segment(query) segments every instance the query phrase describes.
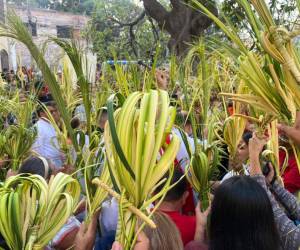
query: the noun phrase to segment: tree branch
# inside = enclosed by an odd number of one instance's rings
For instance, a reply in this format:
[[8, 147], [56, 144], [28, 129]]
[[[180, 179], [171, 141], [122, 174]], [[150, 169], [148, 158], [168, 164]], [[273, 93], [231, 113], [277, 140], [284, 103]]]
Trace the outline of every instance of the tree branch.
[[147, 14], [153, 18], [157, 22], [160, 27], [164, 27], [166, 20], [166, 18], [169, 12], [157, 1], [155, 0], [142, 0], [144, 4], [144, 8], [145, 8]]
[[127, 23], [123, 23], [115, 18], [113, 17], [109, 17], [110, 19], [111, 20], [116, 23], [120, 25], [121, 29], [123, 27], [132, 27], [136, 25], [141, 21], [143, 20], [146, 15], [146, 11], [143, 11], [134, 21]]
[[145, 9], [136, 19], [131, 22], [127, 23], [124, 23], [120, 21], [113, 17], [109, 17], [111, 21], [115, 22], [116, 23], [121, 27], [119, 28], [129, 27], [129, 40], [128, 44], [130, 45], [135, 56], [138, 57], [138, 52], [135, 46], [136, 40], [136, 38], [134, 32], [134, 27], [145, 18], [146, 14], [146, 13]]
[[135, 35], [133, 29], [134, 26], [130, 26], [129, 32], [130, 36], [130, 44], [132, 49], [135, 56], [138, 57], [138, 53], [135, 47]]
[[156, 28], [152, 18], [149, 16], [147, 16], [149, 21], [151, 25], [153, 36], [155, 41], [155, 45], [159, 39], [159, 34]]
[[183, 5], [182, 1], [184, 0], [170, 0], [170, 2], [173, 8], [176, 9], [181, 8]]

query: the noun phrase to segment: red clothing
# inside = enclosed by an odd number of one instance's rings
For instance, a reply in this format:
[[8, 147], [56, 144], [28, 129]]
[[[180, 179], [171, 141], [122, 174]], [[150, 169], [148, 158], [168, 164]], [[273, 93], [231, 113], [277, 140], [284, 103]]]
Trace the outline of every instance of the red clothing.
[[[289, 156], [288, 165], [282, 177], [283, 177], [284, 185], [285, 187], [289, 192], [294, 193], [300, 190], [300, 176], [299, 171], [295, 157], [293, 153], [290, 153]], [[283, 163], [285, 158], [285, 153], [284, 151], [280, 151], [279, 156], [280, 165], [282, 166]]]
[[184, 245], [194, 240], [195, 233], [196, 227], [196, 217], [194, 216], [189, 216], [183, 215], [176, 211], [160, 211], [168, 215], [176, 225], [180, 232], [182, 239]]
[[[193, 190], [190, 184], [189, 185], [188, 190], [189, 194], [184, 205], [182, 209], [182, 213], [186, 215], [194, 215], [195, 213], [195, 206], [194, 201]], [[180, 172], [181, 170], [183, 173], [183, 171], [180, 167], [179, 162], [175, 157], [174, 164], [175, 168], [180, 168]], [[166, 139], [166, 144], [169, 145], [171, 141], [170, 134], [169, 134]], [[163, 154], [163, 149], [161, 149], [160, 153]]]

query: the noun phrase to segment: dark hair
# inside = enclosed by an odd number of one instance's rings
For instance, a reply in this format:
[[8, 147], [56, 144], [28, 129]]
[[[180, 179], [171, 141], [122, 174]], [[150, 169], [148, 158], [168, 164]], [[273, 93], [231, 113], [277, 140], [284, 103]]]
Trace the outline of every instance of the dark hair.
[[231, 101], [229, 101], [227, 105], [227, 107], [233, 107], [233, 102]]
[[18, 172], [20, 173], [18, 174], [34, 174], [39, 175], [46, 179], [50, 177], [51, 173], [51, 170], [49, 166], [48, 169], [48, 173], [45, 173], [45, 166], [43, 161], [38, 157], [32, 156], [34, 157], [31, 157], [25, 161], [24, 162], [21, 166]]
[[[173, 188], [168, 191], [164, 199], [164, 201], [176, 201], [180, 199], [187, 190], [188, 184], [186, 178], [182, 176], [184, 175], [180, 169], [176, 168], [175, 168], [170, 185], [174, 184], [174, 183], [178, 182]], [[163, 186], [164, 188], [165, 183], [164, 183], [158, 187], [155, 192], [156, 193], [157, 193], [162, 190]], [[164, 178], [168, 178], [169, 177], [169, 173], [167, 173], [164, 177]]]
[[40, 118], [40, 114], [41, 112], [45, 112], [44, 110], [44, 106], [49, 107], [56, 107], [56, 103], [53, 101], [50, 101], [43, 103], [43, 105], [39, 105], [37, 109], [37, 113]]
[[[253, 137], [253, 132], [249, 131], [248, 131], [244, 133], [242, 138], [243, 140], [246, 144], [248, 147], [250, 139]], [[262, 151], [266, 150], [266, 146], [265, 145]]]
[[210, 241], [209, 249], [212, 250], [280, 250], [280, 238], [275, 224], [273, 210], [269, 199], [265, 190], [254, 180], [247, 176], [235, 176], [225, 181], [224, 181], [216, 191], [211, 210], [210, 225], [209, 229]]
[[252, 138], [253, 134], [252, 132], [248, 131], [244, 133], [242, 139], [243, 137], [244, 142], [248, 145], [249, 144], [249, 140]]
[[78, 117], [73, 117], [71, 121], [71, 125], [72, 129], [76, 129], [79, 128], [80, 124], [80, 121]]
[[192, 123], [190, 117], [189, 117], [187, 112], [179, 110], [178, 109], [176, 116], [176, 120], [179, 125], [191, 125]]

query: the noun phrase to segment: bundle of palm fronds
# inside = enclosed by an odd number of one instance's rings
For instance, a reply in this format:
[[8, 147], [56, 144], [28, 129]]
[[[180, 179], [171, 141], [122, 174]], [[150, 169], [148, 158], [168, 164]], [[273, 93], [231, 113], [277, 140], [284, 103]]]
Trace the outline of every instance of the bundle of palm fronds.
[[80, 188], [78, 182], [70, 176], [60, 173], [50, 179], [49, 184], [41, 177], [36, 175], [28, 176], [18, 176], [10, 177], [3, 185], [0, 189], [0, 202], [1, 206], [0, 221], [0, 231], [10, 249], [18, 250], [27, 249], [42, 249], [52, 240], [55, 235], [62, 227], [72, 213], [78, 201], [80, 193]]
[[[294, 30], [290, 31], [276, 23], [273, 18], [268, 4], [265, 0], [237, 0], [238, 4], [244, 12], [249, 25], [252, 29], [255, 39], [253, 40], [256, 50], [252, 50], [244, 43], [235, 29], [225, 16], [223, 22], [215, 16], [204, 6], [198, 1], [192, 1], [195, 5], [209, 16], [219, 26], [234, 45], [233, 49], [225, 49], [227, 55], [234, 60], [237, 66], [232, 68], [240, 78], [249, 88], [250, 92], [246, 94], [227, 94], [232, 100], [249, 104], [272, 116], [280, 121], [291, 125], [295, 122], [296, 112], [299, 108], [300, 86], [299, 87], [300, 77], [299, 54], [293, 42], [293, 38], [299, 34], [299, 30]], [[299, 163], [299, 153], [294, 150], [297, 155], [297, 160]], [[235, 56], [232, 55], [234, 50]], [[292, 145], [293, 149], [296, 146]]]
[[62, 62], [63, 60], [63, 66], [62, 75], [61, 86], [63, 97], [65, 101], [67, 104], [67, 110], [71, 112], [73, 112], [77, 106], [81, 103], [81, 96], [76, 85], [77, 84], [73, 82], [76, 81], [76, 77], [74, 77], [72, 66], [68, 57], [64, 56]]
[[1, 154], [0, 158], [6, 158], [9, 164], [6, 167], [11, 168], [15, 171], [18, 169], [23, 160], [27, 158], [30, 153], [30, 149], [34, 142], [37, 134], [35, 129], [32, 126], [32, 116], [36, 106], [35, 102], [28, 97], [25, 101], [21, 101], [19, 94], [18, 94], [11, 99], [4, 98], [1, 108], [1, 113], [5, 120], [3, 127], [0, 133], [1, 141], [0, 150]]
[[216, 55], [208, 53], [202, 39], [194, 45], [186, 57], [182, 71], [182, 87], [184, 95], [183, 109], [188, 108], [188, 116], [191, 120], [193, 133], [194, 152], [189, 144], [184, 131], [181, 134], [190, 159], [190, 164], [186, 168], [186, 174], [187, 178], [199, 196], [201, 203], [201, 210], [206, 210], [209, 204], [209, 195], [211, 186], [210, 182], [212, 179], [220, 162], [221, 152], [218, 139], [214, 135], [214, 129], [215, 125], [218, 121], [218, 113], [223, 111], [211, 108], [211, 99], [213, 91], [217, 88], [216, 81], [218, 60]]
[[[149, 92], [135, 92], [128, 96], [119, 109], [114, 112], [114, 96], [110, 97], [108, 101], [108, 107], [109, 121], [106, 125], [104, 135], [105, 146], [107, 162], [111, 179], [120, 201], [120, 208], [117, 238], [123, 245], [126, 249], [130, 249], [136, 240], [135, 231], [137, 224], [137, 215], [152, 226], [154, 226], [148, 218], [149, 214], [147, 210], [150, 204], [161, 197], [165, 194], [170, 180], [168, 180], [161, 192], [151, 197], [156, 186], [167, 171], [172, 171], [173, 163], [179, 147], [179, 140], [176, 135], [172, 134], [172, 139], [170, 145], [165, 145], [166, 136], [171, 132], [175, 109], [169, 106], [169, 98], [167, 93], [163, 91], [150, 90]], [[164, 147], [164, 152], [159, 160], [158, 158], [159, 152]]]
[[69, 58], [70, 60], [77, 77], [77, 84], [80, 90], [81, 95], [85, 112], [87, 127], [87, 131], [90, 136], [91, 132], [91, 112], [92, 108], [91, 103], [89, 87], [90, 85], [87, 77], [84, 73], [84, 67], [87, 65], [84, 65], [84, 55], [82, 50], [81, 49], [79, 44], [74, 40], [70, 41], [62, 39], [56, 38], [52, 38], [53, 41], [63, 49]]
[[1, 132], [2, 144], [4, 155], [8, 156], [8, 160], [10, 168], [15, 171], [19, 168], [23, 160], [27, 158], [30, 154], [30, 150], [36, 138], [37, 134], [35, 128], [27, 128], [22, 125], [9, 125], [8, 128]]

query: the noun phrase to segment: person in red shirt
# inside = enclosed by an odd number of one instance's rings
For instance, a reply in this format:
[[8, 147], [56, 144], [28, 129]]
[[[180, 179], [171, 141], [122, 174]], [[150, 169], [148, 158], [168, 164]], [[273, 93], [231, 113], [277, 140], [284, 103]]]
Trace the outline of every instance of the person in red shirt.
[[[168, 215], [176, 225], [180, 232], [182, 239], [184, 245], [185, 245], [194, 239], [196, 227], [196, 216], [189, 216], [182, 214], [182, 210], [186, 202], [186, 200], [189, 194], [188, 189], [188, 184], [186, 179], [181, 171], [175, 168], [171, 183], [171, 185], [178, 182], [171, 190], [169, 190], [160, 206], [159, 206], [158, 210]], [[156, 192], [160, 191], [162, 187], [157, 188]]]
[[[295, 193], [299, 191], [300, 189], [300, 176], [299, 171], [295, 157], [293, 151], [289, 152], [288, 161], [286, 169], [284, 171], [282, 178], [283, 178], [284, 186], [290, 193]], [[284, 161], [285, 161], [286, 155], [285, 151], [280, 151], [279, 156], [280, 165], [282, 166]]]
[[[188, 195], [185, 202], [184, 206], [182, 208], [182, 214], [189, 215], [195, 215], [195, 205], [194, 201], [193, 192], [191, 185], [188, 184]], [[182, 163], [186, 161], [186, 159], [181, 157], [182, 158], [178, 158], [179, 156], [179, 154], [178, 153], [174, 161], [174, 165], [176, 169], [183, 173], [184, 171], [185, 166], [181, 166]], [[166, 139], [166, 144], [169, 145], [171, 141], [171, 137], [170, 134], [169, 134]], [[162, 148], [160, 153], [163, 154], [164, 152], [163, 148]], [[184, 145], [184, 143], [182, 140], [182, 145]], [[185, 145], [184, 148], [185, 150]], [[188, 155], [186, 155], [187, 156], [188, 158]], [[185, 153], [187, 154], [187, 152]]]
[[[283, 177], [282, 175], [285, 188], [292, 193], [297, 193], [300, 189], [300, 177], [299, 170], [295, 156], [292, 150], [290, 150], [288, 163], [287, 167], [284, 172]], [[296, 121], [293, 127], [288, 126], [283, 124], [278, 124], [278, 128], [280, 135], [285, 136], [292, 140], [298, 148], [300, 145], [300, 112], [297, 112]], [[285, 152], [280, 152], [279, 156], [280, 164], [282, 165], [284, 161], [285, 157]]]

